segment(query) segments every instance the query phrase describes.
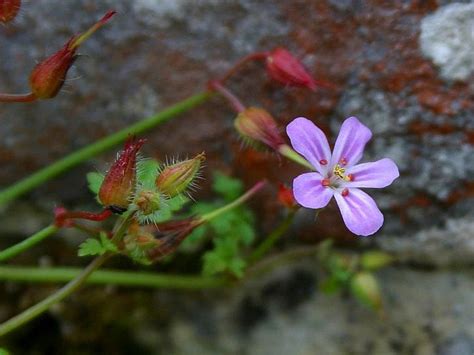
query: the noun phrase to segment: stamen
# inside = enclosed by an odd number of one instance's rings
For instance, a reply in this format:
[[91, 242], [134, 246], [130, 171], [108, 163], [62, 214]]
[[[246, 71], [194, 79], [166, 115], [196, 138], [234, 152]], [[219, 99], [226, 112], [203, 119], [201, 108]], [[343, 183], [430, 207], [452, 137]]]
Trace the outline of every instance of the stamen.
[[329, 187], [330, 185], [330, 179], [324, 179], [320, 181], [322, 182], [321, 183], [323, 187]]
[[348, 188], [344, 188], [341, 193], [342, 196], [345, 197], [349, 195], [349, 191]]
[[353, 174], [349, 174], [347, 175], [345, 180], [348, 181], [354, 181], [355, 178]]
[[328, 164], [328, 161], [324, 159], [322, 159], [321, 161], [320, 159], [320, 164], [324, 166]]
[[333, 170], [333, 173], [340, 178], [344, 180], [345, 180], [345, 177], [344, 172], [345, 174], [345, 169], [338, 165], [336, 165]]
[[342, 166], [348, 165], [346, 164], [348, 163], [346, 158], [341, 158], [339, 162]]

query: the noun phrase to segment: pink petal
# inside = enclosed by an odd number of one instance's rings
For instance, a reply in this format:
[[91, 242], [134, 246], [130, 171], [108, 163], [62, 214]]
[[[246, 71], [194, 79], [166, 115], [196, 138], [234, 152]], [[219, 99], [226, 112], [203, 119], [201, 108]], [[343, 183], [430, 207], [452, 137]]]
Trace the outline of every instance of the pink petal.
[[362, 157], [363, 151], [367, 142], [371, 139], [372, 134], [369, 128], [364, 125], [355, 117], [350, 117], [343, 122], [338, 136], [335, 145], [331, 162], [331, 166], [334, 166], [344, 160], [344, 165], [348, 167], [357, 163]]
[[305, 173], [295, 178], [293, 182], [293, 193], [297, 202], [304, 207], [315, 209], [322, 208], [328, 204], [334, 193], [334, 192], [331, 188], [322, 186], [323, 177], [318, 173]]
[[347, 196], [343, 196], [339, 193], [334, 194], [336, 201], [338, 205], [345, 224], [350, 231], [357, 235], [364, 236], [368, 236], [373, 234], [379, 230], [383, 224], [384, 218], [373, 199], [363, 191], [356, 188], [350, 188]]
[[[286, 129], [292, 145], [295, 150], [308, 160], [315, 169], [317, 171], [324, 175], [326, 174], [331, 157], [331, 151], [325, 134], [311, 121], [303, 117], [298, 117], [288, 124]], [[321, 161], [326, 161], [326, 164], [321, 164]]]
[[391, 184], [399, 175], [398, 167], [396, 165], [391, 159], [386, 158], [373, 162], [365, 163], [356, 165], [348, 169], [345, 173], [353, 175], [354, 181], [345, 183], [346, 188], [347, 187], [383, 188]]

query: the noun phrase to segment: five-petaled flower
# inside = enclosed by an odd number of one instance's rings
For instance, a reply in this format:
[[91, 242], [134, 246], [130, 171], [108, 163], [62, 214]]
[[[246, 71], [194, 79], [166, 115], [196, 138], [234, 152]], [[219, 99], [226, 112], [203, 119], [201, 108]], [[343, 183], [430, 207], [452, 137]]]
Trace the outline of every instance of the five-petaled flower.
[[306, 158], [314, 168], [315, 172], [305, 173], [295, 178], [293, 184], [294, 195], [297, 202], [306, 208], [319, 209], [325, 207], [334, 195], [344, 221], [349, 230], [357, 235], [366, 236], [374, 234], [382, 226], [384, 218], [373, 199], [359, 188], [382, 188], [391, 184], [399, 175], [398, 168], [392, 160], [386, 158], [373, 162], [357, 164], [362, 157], [364, 148], [372, 135], [371, 131], [356, 118], [352, 117], [345, 120], [338, 135], [332, 154], [325, 134], [316, 125], [306, 118], [300, 117], [293, 120], [287, 127], [287, 133], [295, 150]]

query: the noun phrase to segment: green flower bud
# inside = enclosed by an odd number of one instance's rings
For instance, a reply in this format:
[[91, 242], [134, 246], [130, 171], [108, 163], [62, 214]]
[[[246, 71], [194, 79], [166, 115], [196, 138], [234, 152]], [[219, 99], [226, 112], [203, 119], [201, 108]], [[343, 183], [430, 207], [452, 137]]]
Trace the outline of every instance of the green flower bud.
[[379, 286], [378, 282], [372, 273], [366, 272], [359, 272], [353, 276], [350, 282], [350, 288], [353, 295], [363, 304], [375, 310], [381, 310], [382, 304], [381, 292]]
[[156, 180], [156, 185], [159, 190], [170, 197], [176, 196], [182, 193], [192, 186], [193, 182], [198, 175], [203, 162], [205, 161], [205, 153], [200, 153], [193, 158], [167, 166], [160, 173]]

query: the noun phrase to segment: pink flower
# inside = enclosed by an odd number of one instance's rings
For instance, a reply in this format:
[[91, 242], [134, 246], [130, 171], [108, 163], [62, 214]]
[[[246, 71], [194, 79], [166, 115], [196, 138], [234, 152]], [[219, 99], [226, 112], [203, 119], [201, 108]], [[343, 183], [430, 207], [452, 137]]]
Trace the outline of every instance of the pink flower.
[[359, 188], [382, 188], [391, 184], [399, 175], [398, 166], [390, 159], [382, 159], [375, 162], [357, 164], [362, 157], [364, 148], [372, 135], [371, 131], [356, 118], [352, 117], [345, 120], [338, 135], [332, 154], [325, 134], [316, 125], [306, 118], [300, 117], [293, 120], [287, 127], [287, 133], [294, 149], [308, 160], [314, 168], [315, 172], [305, 173], [295, 178], [293, 182], [293, 189], [295, 198], [298, 203], [307, 208], [318, 209], [325, 207], [334, 195], [345, 224], [350, 231], [357, 235], [366, 236], [371, 235], [380, 229], [383, 224], [384, 218], [373, 199]]

